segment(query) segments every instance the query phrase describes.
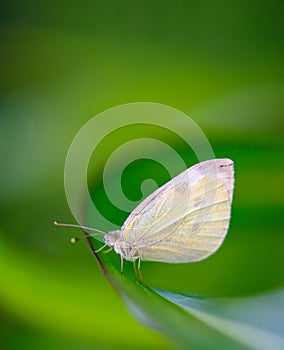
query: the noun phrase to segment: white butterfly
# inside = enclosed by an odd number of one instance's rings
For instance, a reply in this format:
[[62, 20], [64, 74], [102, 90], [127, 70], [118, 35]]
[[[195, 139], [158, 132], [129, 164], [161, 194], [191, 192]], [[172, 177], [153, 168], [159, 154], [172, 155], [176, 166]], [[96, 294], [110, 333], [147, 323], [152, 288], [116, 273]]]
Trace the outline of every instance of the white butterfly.
[[[227, 233], [229, 225], [234, 184], [234, 173], [233, 162], [228, 159], [213, 159], [194, 165], [155, 191], [137, 206], [129, 216], [120, 230], [108, 232], [104, 236], [105, 245], [98, 250], [108, 246], [121, 256], [121, 272], [123, 268], [123, 259], [135, 262], [138, 259], [138, 271], [140, 272], [140, 261], [156, 261], [170, 263], [183, 263], [203, 260], [215, 252], [221, 245]], [[67, 225], [57, 223], [59, 225]]]

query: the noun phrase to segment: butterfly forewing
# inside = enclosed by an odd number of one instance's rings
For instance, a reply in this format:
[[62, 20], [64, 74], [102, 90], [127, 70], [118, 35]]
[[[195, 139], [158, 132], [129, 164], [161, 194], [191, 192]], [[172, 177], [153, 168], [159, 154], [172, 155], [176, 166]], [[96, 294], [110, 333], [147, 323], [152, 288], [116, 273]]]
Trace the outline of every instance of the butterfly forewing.
[[215, 252], [221, 244], [227, 232], [229, 223], [233, 188], [234, 184], [233, 162], [227, 159], [217, 159], [208, 161], [195, 165], [178, 176], [153, 193], [134, 210], [126, 221], [122, 228], [122, 235], [129, 246], [137, 247], [142, 260], [147, 260], [177, 263], [195, 261], [203, 259]]

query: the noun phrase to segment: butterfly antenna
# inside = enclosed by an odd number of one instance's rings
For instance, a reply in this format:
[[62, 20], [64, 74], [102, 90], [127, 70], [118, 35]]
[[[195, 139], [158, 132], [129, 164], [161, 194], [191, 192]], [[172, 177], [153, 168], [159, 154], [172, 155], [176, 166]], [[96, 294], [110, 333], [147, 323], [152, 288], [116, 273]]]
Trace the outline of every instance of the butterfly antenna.
[[[105, 234], [106, 233], [97, 229], [91, 228], [87, 226], [83, 226], [79, 225], [71, 224], [62, 223], [57, 221], [54, 221], [54, 225], [58, 226], [69, 227], [73, 227], [77, 228], [86, 229], [94, 231], [97, 231], [97, 234]], [[95, 234], [90, 235], [92, 236], [97, 235]], [[74, 243], [76, 242], [71, 242]]]

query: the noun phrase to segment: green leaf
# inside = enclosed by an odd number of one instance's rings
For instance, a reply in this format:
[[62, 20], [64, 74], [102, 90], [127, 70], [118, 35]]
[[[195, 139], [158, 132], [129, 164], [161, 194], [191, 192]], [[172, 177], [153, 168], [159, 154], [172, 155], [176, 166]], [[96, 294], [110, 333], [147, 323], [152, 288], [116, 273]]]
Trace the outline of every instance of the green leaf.
[[283, 349], [284, 345], [284, 340], [283, 336], [284, 328], [284, 318], [283, 314], [284, 296], [284, 290], [280, 290], [258, 296], [242, 298], [217, 298], [199, 297], [195, 295], [186, 293], [177, 293], [156, 289], [154, 289], [159, 295], [179, 306], [185, 311], [194, 316], [205, 324], [245, 346], [254, 349]]
[[131, 312], [144, 324], [163, 333], [182, 348], [205, 349], [266, 349], [271, 348], [280, 350], [284, 348], [283, 326], [284, 322], [283, 312], [284, 294], [283, 290], [276, 291], [260, 296], [241, 298], [214, 298], [185, 293], [178, 293], [159, 289], [147, 286], [138, 281], [128, 262], [123, 275], [119, 271], [119, 258], [114, 254], [94, 253], [98, 246], [97, 242], [88, 237], [87, 242], [107, 279], [118, 292]]

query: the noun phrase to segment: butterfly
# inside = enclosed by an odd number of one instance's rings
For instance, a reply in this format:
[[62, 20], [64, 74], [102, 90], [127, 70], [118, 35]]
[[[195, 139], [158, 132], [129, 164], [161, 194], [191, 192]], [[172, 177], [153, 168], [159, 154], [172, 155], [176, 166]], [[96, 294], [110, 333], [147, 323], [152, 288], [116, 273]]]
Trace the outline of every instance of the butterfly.
[[[103, 239], [105, 244], [98, 251], [108, 247], [121, 256], [121, 273], [123, 269], [123, 259], [134, 262], [134, 267], [137, 259], [139, 275], [141, 261], [153, 261], [169, 263], [185, 263], [203, 260], [216, 252], [223, 242], [228, 230], [229, 226], [234, 185], [234, 165], [232, 160], [224, 158], [208, 160], [197, 164], [186, 170], [156, 190], [140, 203], [131, 213], [124, 223], [120, 230], [104, 233]], [[85, 228], [89, 227], [55, 222], [55, 224], [62, 226], [72, 226]]]

